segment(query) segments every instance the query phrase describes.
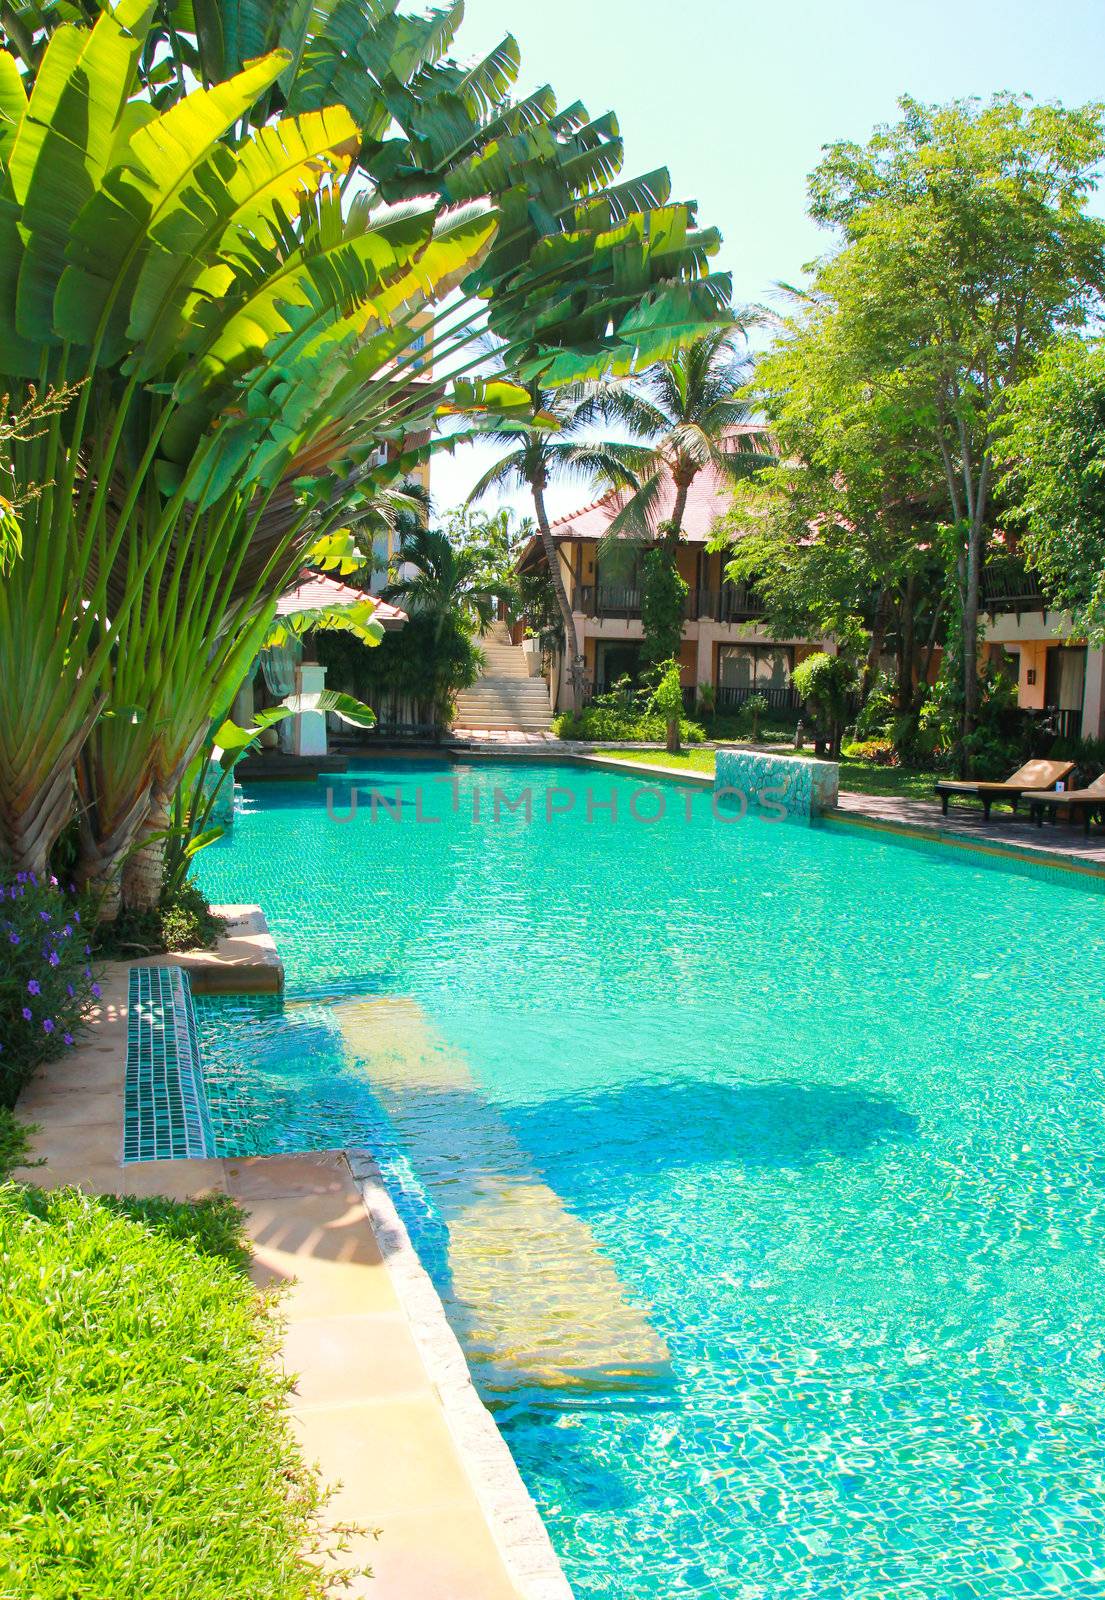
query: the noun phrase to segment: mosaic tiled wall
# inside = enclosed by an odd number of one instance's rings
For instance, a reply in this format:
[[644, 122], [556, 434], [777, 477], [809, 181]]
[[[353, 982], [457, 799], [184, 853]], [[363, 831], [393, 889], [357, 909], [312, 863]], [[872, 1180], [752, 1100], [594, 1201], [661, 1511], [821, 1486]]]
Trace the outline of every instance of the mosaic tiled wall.
[[187, 976], [176, 967], [135, 967], [130, 974], [127, 1051], [124, 1103], [124, 1162], [208, 1157], [216, 1151], [203, 1082], [194, 1013]]
[[837, 804], [839, 789], [839, 766], [835, 763], [808, 760], [802, 758], [731, 749], [718, 751], [716, 759], [715, 793], [722, 797], [719, 803], [726, 803], [721, 791], [731, 791], [732, 804], [741, 804], [739, 796], [743, 795], [749, 807], [779, 819], [784, 817], [807, 821]]

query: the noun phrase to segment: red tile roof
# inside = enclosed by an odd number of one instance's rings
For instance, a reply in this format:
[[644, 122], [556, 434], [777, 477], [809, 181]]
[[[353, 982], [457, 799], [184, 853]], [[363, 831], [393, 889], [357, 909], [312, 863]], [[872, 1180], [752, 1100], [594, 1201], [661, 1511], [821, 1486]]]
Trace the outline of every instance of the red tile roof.
[[330, 606], [347, 606], [371, 601], [375, 607], [374, 620], [379, 622], [386, 628], [400, 627], [409, 620], [405, 612], [370, 594], [313, 571], [304, 571], [295, 587], [289, 590], [277, 601], [277, 616], [291, 615]]

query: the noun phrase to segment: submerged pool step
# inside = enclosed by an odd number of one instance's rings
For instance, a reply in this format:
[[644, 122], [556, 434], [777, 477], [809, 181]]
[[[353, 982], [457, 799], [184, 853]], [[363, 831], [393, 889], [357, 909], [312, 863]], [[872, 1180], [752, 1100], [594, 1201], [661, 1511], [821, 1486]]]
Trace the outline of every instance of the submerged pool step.
[[543, 1180], [497, 1109], [478, 1090], [463, 1054], [443, 1043], [415, 1001], [389, 998], [339, 1004], [334, 1008], [348, 1053], [362, 1063], [449, 1235], [449, 1281], [438, 1286], [450, 1318], [485, 1391], [511, 1392], [526, 1386], [554, 1389], [633, 1387], [663, 1383], [671, 1367], [667, 1347], [650, 1324], [646, 1310], [631, 1299], [587, 1224], [568, 1211], [559, 1195]]

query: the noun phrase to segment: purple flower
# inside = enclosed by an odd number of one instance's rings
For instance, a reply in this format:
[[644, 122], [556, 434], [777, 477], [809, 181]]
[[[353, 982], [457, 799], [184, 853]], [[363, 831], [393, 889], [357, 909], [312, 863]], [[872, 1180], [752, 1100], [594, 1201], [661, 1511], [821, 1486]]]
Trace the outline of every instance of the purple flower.
[[48, 1017], [43, 1020], [43, 1029], [45, 1033], [49, 1034], [53, 1033], [55, 1026], [54, 1021]]
[[39, 995], [40, 991], [38, 980], [32, 979], [27, 982], [27, 992], [33, 996]]
[[67, 1032], [63, 1034], [63, 1041], [66, 1046], [72, 1046], [75, 1042], [72, 1034]]
[[97, 999], [101, 997], [101, 988], [97, 983], [93, 983], [91, 988], [92, 995]]
[[58, 881], [56, 876], [51, 875], [49, 879], [49, 883], [50, 887], [58, 887]]
[[84, 970], [84, 975], [86, 979], [92, 979], [92, 971], [90, 967], [86, 966]]
[[67, 923], [62, 930], [62, 937], [71, 937], [72, 933], [72, 929], [71, 925]]
[[40, 911], [39, 916], [39, 919], [48, 924], [51, 920], [51, 914], [46, 911]]
[[9, 940], [12, 945], [19, 945], [21, 941], [19, 935], [12, 931], [9, 935]]
[[36, 875], [33, 871], [28, 874], [30, 883], [36, 886], [38, 885], [38, 880]]
[[73, 921], [79, 925], [81, 921], [81, 918], [79, 912], [75, 911], [73, 913]]
[[73, 998], [75, 994], [74, 988], [72, 984], [66, 984], [66, 990], [68, 997]]
[[50, 952], [48, 959], [50, 965], [55, 968], [60, 965], [60, 958], [56, 950]]
[[27, 874], [22, 872], [16, 874], [16, 880], [17, 884], [25, 884], [27, 881]]
[[86, 944], [84, 948], [84, 955], [87, 957], [91, 955], [91, 945]]
[[31, 1009], [28, 1007], [22, 1007], [22, 1015], [24, 1020], [29, 1022], [33, 1020], [33, 1015]]

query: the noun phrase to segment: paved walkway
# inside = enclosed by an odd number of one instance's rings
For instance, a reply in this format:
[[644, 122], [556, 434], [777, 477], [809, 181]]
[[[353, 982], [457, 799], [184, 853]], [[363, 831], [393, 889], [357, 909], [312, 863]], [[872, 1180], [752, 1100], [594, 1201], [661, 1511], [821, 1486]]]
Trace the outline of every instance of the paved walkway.
[[1039, 828], [1022, 812], [1018, 817], [995, 807], [988, 822], [980, 805], [952, 802], [945, 819], [940, 802], [889, 796], [874, 796], [841, 791], [838, 815], [869, 818], [885, 826], [919, 830], [944, 838], [1009, 847], [1047, 858], [1063, 858], [1105, 873], [1105, 834], [1098, 827], [1086, 838], [1081, 825], [1046, 822]]

